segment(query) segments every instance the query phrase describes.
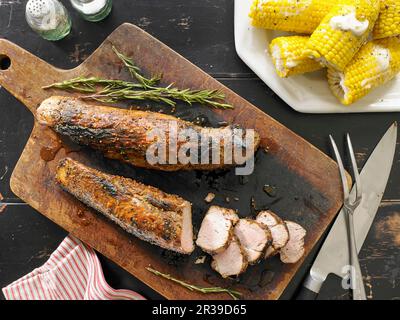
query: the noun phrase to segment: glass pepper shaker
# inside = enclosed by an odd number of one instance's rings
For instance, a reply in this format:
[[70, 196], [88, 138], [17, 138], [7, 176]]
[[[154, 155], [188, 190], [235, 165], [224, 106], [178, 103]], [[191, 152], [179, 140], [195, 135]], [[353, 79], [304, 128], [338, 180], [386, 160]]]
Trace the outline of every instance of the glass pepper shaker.
[[106, 18], [110, 13], [112, 9], [112, 0], [70, 0], [72, 5], [80, 14], [85, 20], [93, 22], [97, 22], [102, 20]]
[[27, 2], [25, 14], [27, 22], [32, 29], [45, 39], [53, 41], [60, 40], [69, 34], [71, 29], [71, 20], [65, 7], [57, 0], [30, 0]]

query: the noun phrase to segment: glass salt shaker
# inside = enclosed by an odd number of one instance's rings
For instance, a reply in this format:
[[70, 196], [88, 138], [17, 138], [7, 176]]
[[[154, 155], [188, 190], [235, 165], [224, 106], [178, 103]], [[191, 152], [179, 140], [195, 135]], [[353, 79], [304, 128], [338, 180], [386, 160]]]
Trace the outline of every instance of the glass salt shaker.
[[26, 6], [26, 10], [25, 14], [27, 22], [31, 28], [46, 40], [54, 41], [62, 39], [70, 33], [71, 27], [71, 20], [65, 7], [57, 0], [29, 0]]
[[80, 14], [85, 20], [93, 22], [97, 22], [102, 20], [106, 18], [110, 13], [112, 9], [112, 0], [70, 0], [72, 5]]

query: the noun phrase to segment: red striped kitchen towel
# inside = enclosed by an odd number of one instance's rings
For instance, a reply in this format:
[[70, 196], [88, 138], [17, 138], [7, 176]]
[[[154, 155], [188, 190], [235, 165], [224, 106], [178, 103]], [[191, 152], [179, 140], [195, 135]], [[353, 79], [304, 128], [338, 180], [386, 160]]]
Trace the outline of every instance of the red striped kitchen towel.
[[95, 251], [74, 237], [68, 235], [44, 265], [32, 271], [32, 272], [2, 289], [6, 299], [11, 300], [143, 300], [144, 298], [138, 293], [128, 290], [116, 290], [110, 287], [105, 280], [101, 265]]

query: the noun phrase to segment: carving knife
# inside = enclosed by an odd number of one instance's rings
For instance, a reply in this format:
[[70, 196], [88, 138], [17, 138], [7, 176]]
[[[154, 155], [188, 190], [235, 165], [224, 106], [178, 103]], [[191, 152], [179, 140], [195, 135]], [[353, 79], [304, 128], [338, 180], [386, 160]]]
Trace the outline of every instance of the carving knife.
[[[371, 226], [374, 219], [384, 193], [391, 169], [395, 152], [397, 136], [397, 123], [394, 123], [387, 131], [373, 151], [363, 168], [360, 175], [361, 181], [363, 188], [363, 198], [361, 203], [354, 213], [354, 217], [355, 233], [358, 253], [359, 252]], [[309, 300], [316, 299], [321, 288], [328, 275], [332, 273], [342, 278], [346, 277], [349, 271], [345, 269], [349, 264], [349, 252], [347, 236], [346, 222], [343, 210], [341, 210], [338, 215], [315, 260], [303, 284], [296, 299], [301, 300]], [[355, 192], [354, 187], [351, 192], [352, 197]]]

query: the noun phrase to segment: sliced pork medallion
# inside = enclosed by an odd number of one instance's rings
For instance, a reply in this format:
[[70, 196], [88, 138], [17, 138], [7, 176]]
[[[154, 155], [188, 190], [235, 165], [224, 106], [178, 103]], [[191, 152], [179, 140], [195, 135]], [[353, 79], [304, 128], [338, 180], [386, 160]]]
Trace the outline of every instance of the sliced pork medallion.
[[[253, 156], [258, 147], [260, 140], [259, 135], [254, 131], [254, 139], [251, 139], [253, 131], [247, 130], [240, 131], [238, 126], [229, 126], [222, 128], [205, 128], [169, 115], [154, 112], [124, 109], [105, 106], [95, 106], [88, 104], [81, 100], [69, 97], [60, 97], [54, 96], [43, 101], [37, 110], [36, 117], [39, 123], [50, 127], [58, 133], [68, 137], [75, 142], [103, 152], [106, 157], [119, 160], [135, 166], [166, 171], [187, 170], [213, 170], [234, 165], [242, 165]], [[249, 150], [244, 157], [225, 157], [225, 143], [229, 150], [237, 148]], [[175, 156], [166, 156], [174, 153], [174, 148], [178, 157], [182, 157], [187, 154], [188, 150], [196, 150], [198, 157], [192, 160], [186, 157], [176, 160]], [[219, 159], [214, 159], [216, 153], [211, 150], [214, 146], [211, 141], [220, 142]], [[197, 137], [194, 139], [187, 138], [186, 134]], [[201, 153], [197, 151], [201, 143]], [[183, 139], [180, 134], [185, 134]], [[242, 139], [237, 139], [239, 134]]]
[[240, 219], [238, 223], [234, 226], [234, 234], [238, 239], [246, 255], [247, 260], [251, 264], [256, 263], [263, 255], [265, 248], [270, 245], [270, 242], [272, 239], [271, 235], [268, 229], [259, 223], [254, 220], [246, 219]]
[[246, 257], [238, 239], [233, 235], [229, 245], [224, 251], [213, 256], [213, 260], [211, 266], [215, 270], [224, 278], [231, 276], [236, 276], [244, 272], [248, 265]]
[[62, 188], [70, 193], [87, 205], [95, 209], [116, 223], [128, 232], [143, 240], [170, 250], [185, 254], [189, 254], [194, 250], [192, 220], [191, 203], [175, 195], [167, 194], [156, 188], [142, 184], [131, 179], [104, 173], [86, 166], [71, 159], [67, 158], [60, 161], [56, 174], [56, 179]]
[[280, 249], [286, 245], [289, 240], [289, 234], [288, 229], [286, 225], [283, 220], [271, 211], [261, 211], [257, 216], [256, 221], [269, 228], [272, 238], [272, 245], [267, 248], [265, 254], [266, 258], [270, 257], [278, 253]]
[[203, 220], [197, 237], [196, 244], [206, 252], [213, 254], [221, 252], [228, 246], [231, 239], [233, 225], [239, 220], [239, 218], [234, 210], [220, 207], [218, 206], [211, 206], [207, 212]]
[[285, 246], [280, 250], [280, 258], [282, 262], [287, 263], [295, 263], [301, 259], [305, 252], [304, 247], [304, 239], [306, 235], [306, 231], [303, 227], [296, 223], [291, 221], [285, 221], [289, 232], [289, 240]]

